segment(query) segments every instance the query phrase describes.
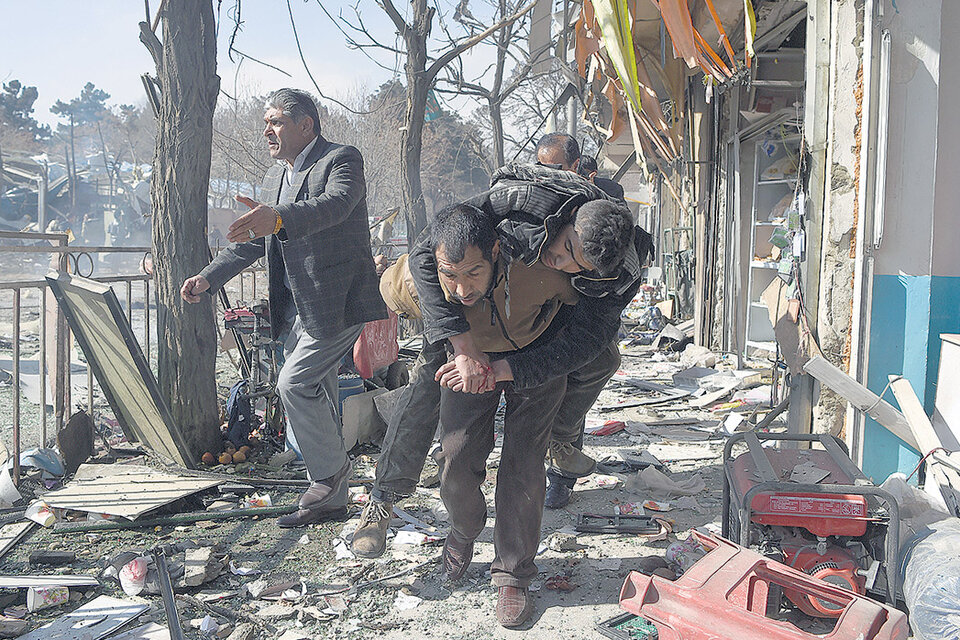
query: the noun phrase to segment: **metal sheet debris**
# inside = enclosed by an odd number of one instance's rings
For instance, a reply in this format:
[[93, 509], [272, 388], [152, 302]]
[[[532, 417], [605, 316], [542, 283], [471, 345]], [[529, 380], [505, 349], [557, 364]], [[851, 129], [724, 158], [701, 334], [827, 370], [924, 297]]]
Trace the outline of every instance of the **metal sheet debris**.
[[187, 468], [194, 468], [196, 457], [185, 441], [163, 400], [155, 378], [127, 321], [114, 292], [109, 286], [87, 279], [56, 272], [46, 278], [78, 341], [93, 373], [127, 437], [143, 443], [156, 452]]
[[37, 524], [32, 521], [20, 522], [4, 525], [0, 529], [0, 559], [11, 549]]
[[98, 640], [107, 636], [150, 608], [147, 604], [113, 598], [101, 595], [90, 602], [42, 627], [28, 634], [21, 636], [21, 640], [76, 640], [80, 638], [87, 640]]

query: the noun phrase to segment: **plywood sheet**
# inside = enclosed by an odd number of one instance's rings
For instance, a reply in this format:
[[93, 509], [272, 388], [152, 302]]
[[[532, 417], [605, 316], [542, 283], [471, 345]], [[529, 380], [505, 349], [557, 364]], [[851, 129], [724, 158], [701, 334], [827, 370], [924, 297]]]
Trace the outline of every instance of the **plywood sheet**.
[[118, 516], [132, 520], [181, 498], [220, 485], [224, 480], [181, 476], [161, 472], [145, 466], [111, 465], [97, 465], [85, 464], [80, 467], [73, 481], [65, 488], [44, 494], [43, 500], [52, 507]]

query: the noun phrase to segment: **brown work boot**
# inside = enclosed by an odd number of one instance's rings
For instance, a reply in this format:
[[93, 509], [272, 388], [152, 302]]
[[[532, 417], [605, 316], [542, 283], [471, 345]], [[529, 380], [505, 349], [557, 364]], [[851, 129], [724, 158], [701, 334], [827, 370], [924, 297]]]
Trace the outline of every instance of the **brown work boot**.
[[574, 447], [571, 443], [552, 440], [549, 445], [547, 456], [550, 464], [564, 476], [575, 478], [585, 477], [593, 473], [596, 469], [596, 461]]
[[351, 549], [354, 554], [363, 558], [378, 558], [385, 552], [387, 534], [392, 517], [392, 503], [376, 501], [372, 499], [362, 511], [358, 527], [355, 532], [351, 544]]
[[496, 607], [496, 616], [499, 623], [504, 627], [511, 628], [520, 626], [528, 620], [533, 612], [533, 604], [526, 587], [500, 586], [498, 590], [498, 597]]
[[467, 543], [460, 543], [454, 540], [453, 535], [451, 534], [446, 538], [442, 554], [442, 565], [448, 581], [455, 582], [460, 580], [465, 574], [471, 562], [474, 548], [473, 540]]

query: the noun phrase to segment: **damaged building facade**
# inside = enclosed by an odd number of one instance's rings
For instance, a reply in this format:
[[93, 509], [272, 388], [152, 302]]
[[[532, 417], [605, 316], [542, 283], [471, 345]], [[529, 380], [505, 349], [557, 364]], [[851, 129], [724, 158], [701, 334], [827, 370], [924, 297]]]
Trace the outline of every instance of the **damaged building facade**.
[[[770, 359], [785, 374], [781, 397], [789, 398], [791, 430], [839, 435], [850, 445], [852, 457], [868, 476], [879, 480], [896, 471], [911, 472], [921, 455], [803, 370], [804, 364], [818, 355], [896, 406], [888, 388], [888, 375], [902, 375], [911, 383], [928, 414], [935, 414], [942, 334], [960, 333], [960, 258], [954, 248], [960, 213], [954, 157], [960, 150], [960, 125], [949, 115], [959, 90], [952, 81], [960, 9], [955, 3], [935, 0], [906, 4], [888, 0], [786, 0], [663, 2], [657, 7], [625, 3], [631, 27], [619, 31], [605, 9], [621, 3], [586, 3], [577, 18], [574, 51], [587, 97], [585, 116], [610, 137], [604, 151], [607, 169], [618, 168], [628, 195], [648, 183], [655, 195], [655, 210], [638, 218], [654, 232], [660, 247], [657, 268], [678, 311], [695, 319], [696, 341], [717, 351]], [[622, 75], [635, 64], [639, 96], [623, 90]]]

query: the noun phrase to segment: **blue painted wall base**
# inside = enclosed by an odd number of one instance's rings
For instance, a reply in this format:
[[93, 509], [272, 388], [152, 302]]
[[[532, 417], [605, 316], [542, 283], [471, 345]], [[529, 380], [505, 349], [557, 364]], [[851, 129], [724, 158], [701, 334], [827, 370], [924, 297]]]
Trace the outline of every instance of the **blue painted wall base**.
[[[960, 332], [960, 277], [889, 275], [875, 275], [873, 282], [873, 296], [871, 313], [867, 387], [877, 394], [884, 390], [890, 374], [901, 374], [909, 380], [929, 414], [933, 410], [940, 350], [940, 334]], [[863, 471], [878, 483], [894, 472], [910, 473], [919, 461], [920, 455], [870, 418], [866, 422], [863, 449]], [[884, 399], [897, 407], [893, 394], [888, 391]]]

